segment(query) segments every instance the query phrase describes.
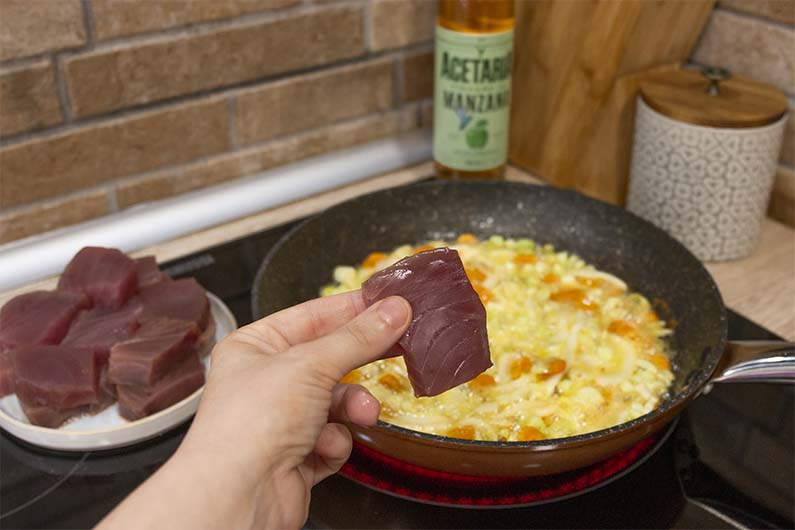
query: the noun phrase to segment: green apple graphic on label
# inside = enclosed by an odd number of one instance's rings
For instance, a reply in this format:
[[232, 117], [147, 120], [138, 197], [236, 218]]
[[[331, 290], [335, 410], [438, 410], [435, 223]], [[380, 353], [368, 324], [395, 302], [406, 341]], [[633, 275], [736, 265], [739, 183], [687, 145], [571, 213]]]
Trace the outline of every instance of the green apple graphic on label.
[[465, 136], [467, 145], [471, 148], [478, 149], [485, 147], [488, 140], [488, 131], [485, 129], [488, 123], [486, 119], [481, 119], [474, 124], [474, 126], [470, 127]]

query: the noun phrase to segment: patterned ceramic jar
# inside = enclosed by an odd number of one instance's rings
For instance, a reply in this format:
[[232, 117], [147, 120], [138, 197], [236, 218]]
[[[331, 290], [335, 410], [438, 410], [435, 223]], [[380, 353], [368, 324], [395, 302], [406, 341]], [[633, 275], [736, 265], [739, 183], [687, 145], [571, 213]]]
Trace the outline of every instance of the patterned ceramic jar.
[[697, 125], [673, 119], [653, 109], [639, 95], [637, 108], [627, 208], [664, 229], [684, 244], [701, 260], [726, 260], [748, 256], [755, 247], [766, 212], [775, 175], [786, 118], [786, 114], [771, 124], [757, 127], [726, 128]]

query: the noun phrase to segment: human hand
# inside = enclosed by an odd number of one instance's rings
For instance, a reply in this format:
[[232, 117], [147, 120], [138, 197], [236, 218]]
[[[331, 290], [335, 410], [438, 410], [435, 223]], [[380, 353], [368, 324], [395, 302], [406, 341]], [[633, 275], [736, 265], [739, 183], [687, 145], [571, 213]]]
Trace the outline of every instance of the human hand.
[[135, 511], [126, 507], [136, 495], [163, 503], [163, 488], [179, 491], [178, 483], [189, 489], [181, 494], [191, 508], [180, 518], [179, 499], [169, 499], [167, 521], [157, 520], [148, 505], [146, 518], [155, 526], [206, 527], [248, 527], [299, 528], [307, 519], [311, 487], [340, 469], [350, 454], [353, 440], [343, 421], [372, 426], [377, 420], [381, 405], [364, 387], [338, 383], [348, 371], [382, 357], [407, 329], [412, 309], [403, 298], [390, 297], [366, 309], [359, 291], [311, 301], [285, 310], [235, 331], [212, 350], [212, 367], [196, 417], [179, 450], [168, 464], [155, 476], [103, 522], [110, 526], [150, 526], [138, 516], [130, 522], [123, 515], [135, 516]]

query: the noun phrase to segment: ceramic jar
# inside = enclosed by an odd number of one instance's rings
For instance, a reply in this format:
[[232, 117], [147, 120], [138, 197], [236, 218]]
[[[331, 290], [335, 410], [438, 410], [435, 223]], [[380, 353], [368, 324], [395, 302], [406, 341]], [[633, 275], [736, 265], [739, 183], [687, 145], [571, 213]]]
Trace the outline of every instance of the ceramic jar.
[[628, 209], [662, 228], [679, 240], [703, 261], [736, 259], [752, 254], [758, 240], [773, 184], [787, 115], [787, 102], [784, 94], [774, 88], [740, 77], [733, 77], [727, 70], [706, 67], [703, 72], [677, 69], [654, 72], [640, 82], [640, 93], [637, 100], [634, 137], [627, 202]]
[[719, 128], [696, 125], [672, 119], [652, 109], [639, 96], [637, 106], [627, 208], [657, 225], [679, 240], [702, 260], [726, 260], [748, 256], [755, 247], [766, 212], [776, 170], [786, 119], [786, 115], [770, 125], [747, 128]]

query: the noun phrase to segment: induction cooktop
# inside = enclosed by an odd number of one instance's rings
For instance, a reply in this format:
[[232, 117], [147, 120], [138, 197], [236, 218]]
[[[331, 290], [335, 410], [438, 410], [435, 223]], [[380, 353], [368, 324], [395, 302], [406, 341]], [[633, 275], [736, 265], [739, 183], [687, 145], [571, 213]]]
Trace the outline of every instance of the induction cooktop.
[[[792, 385], [733, 384], [716, 386], [710, 393], [695, 400], [663, 439], [652, 440], [631, 467], [575, 496], [563, 495], [553, 501], [525, 506], [508, 503], [501, 506], [452, 506], [403, 495], [369, 484], [350, 473], [329, 478], [314, 489], [307, 528], [500, 528], [531, 527], [568, 528], [792, 528], [795, 524], [795, 475], [795, 439], [793, 433], [795, 390]], [[4, 432], [0, 441], [0, 528], [84, 528], [92, 526], [149, 476], [175, 451], [189, 425], [185, 424], [143, 444], [110, 452], [60, 453], [34, 448]], [[270, 248], [296, 223], [273, 228], [164, 264], [164, 268], [175, 277], [192, 276], [226, 302], [241, 325], [251, 321], [250, 289], [257, 267]], [[777, 339], [775, 335], [733, 311], [729, 312], [729, 339]], [[390, 477], [394, 488], [407, 488], [399, 475]], [[373, 465], [360, 459], [352, 462], [367, 472]]]

